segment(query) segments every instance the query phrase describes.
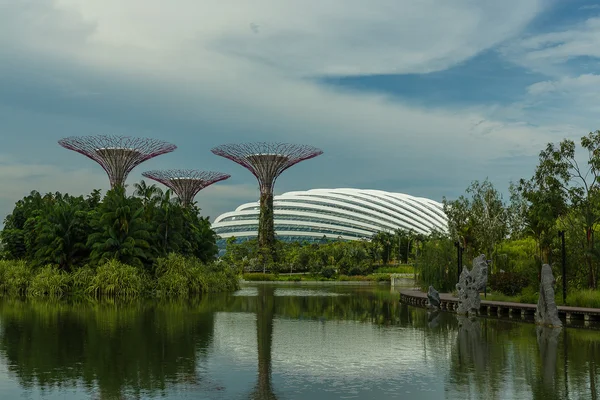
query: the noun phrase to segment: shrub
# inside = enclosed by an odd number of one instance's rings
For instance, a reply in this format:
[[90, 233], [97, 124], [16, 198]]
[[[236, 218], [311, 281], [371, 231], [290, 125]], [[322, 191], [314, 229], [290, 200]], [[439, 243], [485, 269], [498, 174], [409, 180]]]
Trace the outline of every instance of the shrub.
[[580, 290], [567, 294], [567, 304], [570, 306], [583, 307], [600, 308], [600, 290], [587, 289], [589, 290]]
[[514, 296], [520, 293], [530, 284], [530, 280], [526, 274], [519, 272], [501, 272], [490, 276], [489, 285], [492, 291], [497, 291], [508, 296]]
[[133, 297], [142, 296], [144, 289], [144, 279], [142, 273], [138, 268], [124, 264], [116, 260], [110, 260], [99, 266], [96, 271], [96, 274], [92, 280], [91, 285], [87, 288], [87, 292], [96, 296], [100, 295]]
[[92, 285], [95, 275], [95, 271], [91, 267], [87, 266], [80, 268], [76, 270], [71, 275], [71, 288], [74, 293], [85, 293]]
[[1, 291], [7, 293], [15, 295], [25, 295], [34, 274], [32, 267], [24, 261], [0, 261], [0, 287]]
[[28, 289], [28, 295], [35, 296], [43, 296], [60, 297], [70, 291], [71, 283], [71, 277], [65, 272], [52, 265], [48, 265], [40, 269], [40, 270], [33, 278]]
[[331, 266], [326, 266], [328, 267], [324, 267], [321, 271], [321, 274], [324, 278], [329, 279], [333, 278], [335, 276], [336, 272], [335, 268]]
[[274, 281], [275, 277], [271, 274], [257, 273], [246, 273], [243, 275], [243, 279], [249, 281]]

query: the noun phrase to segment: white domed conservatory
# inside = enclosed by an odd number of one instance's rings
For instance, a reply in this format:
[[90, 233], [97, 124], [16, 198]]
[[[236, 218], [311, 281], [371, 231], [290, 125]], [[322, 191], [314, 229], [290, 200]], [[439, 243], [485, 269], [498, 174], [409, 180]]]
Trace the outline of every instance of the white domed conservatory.
[[[345, 189], [317, 189], [288, 192], [274, 197], [274, 226], [277, 239], [285, 241], [316, 242], [327, 240], [353, 240], [370, 239], [376, 232], [400, 229], [429, 235], [432, 231], [447, 232], [447, 218], [440, 203], [429, 199], [400, 193], [394, 193], [377, 190]], [[235, 211], [225, 213], [216, 218], [211, 228], [220, 236], [219, 247], [223, 248], [226, 238], [235, 237], [241, 241], [256, 238], [258, 229], [259, 202], [241, 204]]]

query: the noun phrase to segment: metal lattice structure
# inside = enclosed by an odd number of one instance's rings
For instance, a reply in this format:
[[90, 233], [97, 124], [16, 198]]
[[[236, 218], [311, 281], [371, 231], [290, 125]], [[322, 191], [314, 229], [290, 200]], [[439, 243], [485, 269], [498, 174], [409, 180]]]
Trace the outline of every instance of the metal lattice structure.
[[105, 170], [108, 175], [111, 187], [123, 186], [129, 173], [139, 164], [156, 156], [174, 151], [178, 147], [173, 144], [158, 139], [140, 138], [125, 136], [98, 135], [96, 136], [87, 136], [69, 137], [61, 139], [58, 143], [64, 148], [78, 152], [95, 161]]
[[199, 191], [217, 182], [228, 179], [231, 175], [213, 171], [203, 171], [187, 169], [175, 169], [173, 170], [155, 170], [142, 173], [144, 177], [154, 180], [166, 186], [174, 192], [179, 198], [183, 206], [186, 207], [192, 204], [194, 198]]
[[281, 143], [272, 143], [259, 142], [255, 143], [227, 144], [215, 147], [211, 151], [215, 154], [227, 158], [248, 169], [258, 179], [260, 191], [260, 211], [258, 233], [258, 240], [260, 248], [266, 248], [272, 252], [275, 238], [273, 211], [273, 191], [275, 182], [282, 172], [294, 165], [302, 161], [313, 158], [323, 153], [320, 149], [311, 146]]

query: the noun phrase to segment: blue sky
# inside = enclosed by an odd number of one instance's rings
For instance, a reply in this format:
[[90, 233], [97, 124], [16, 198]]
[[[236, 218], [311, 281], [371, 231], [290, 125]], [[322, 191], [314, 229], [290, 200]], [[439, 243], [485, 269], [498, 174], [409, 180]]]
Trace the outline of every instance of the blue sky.
[[278, 1], [268, 0], [215, 2], [204, 0], [140, 0], [91, 2], [87, 0], [0, 0], [0, 218], [11, 212], [14, 202], [32, 190], [87, 194], [94, 188], [108, 189], [108, 181], [100, 167], [84, 157], [59, 147], [56, 142], [63, 136], [105, 134], [148, 136], [171, 141], [180, 147], [175, 152], [155, 158], [135, 168], [127, 183], [137, 182], [145, 169], [188, 168], [219, 170], [233, 176], [201, 192], [196, 199], [206, 215], [213, 217], [259, 197], [256, 181], [248, 171], [209, 152], [212, 147], [226, 142], [281, 141], [310, 144], [322, 148], [325, 154], [287, 170], [277, 182], [276, 193], [314, 188], [352, 187], [397, 191], [438, 200], [460, 196], [472, 180], [488, 178], [505, 193], [511, 180], [532, 176], [539, 151], [548, 143], [567, 137], [577, 139], [600, 126], [600, 1], [505, 0], [501, 2], [481, 0], [329, 0]]

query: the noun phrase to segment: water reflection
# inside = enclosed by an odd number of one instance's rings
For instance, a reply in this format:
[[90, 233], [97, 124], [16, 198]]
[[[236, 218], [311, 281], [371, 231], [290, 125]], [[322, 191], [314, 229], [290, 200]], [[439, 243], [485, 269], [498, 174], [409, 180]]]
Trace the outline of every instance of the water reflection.
[[521, 399], [597, 398], [598, 362], [600, 358], [600, 333], [596, 330], [543, 328], [527, 323], [489, 318], [470, 319], [443, 312], [433, 313], [398, 303], [398, 295], [382, 288], [352, 287], [291, 288], [257, 284], [230, 295], [217, 295], [186, 303], [58, 303], [4, 300], [0, 302], [0, 393], [9, 397], [74, 399], [84, 397], [105, 399], [154, 398], [262, 399], [395, 398], [418, 397], [424, 399], [462, 398]]

